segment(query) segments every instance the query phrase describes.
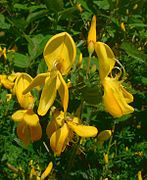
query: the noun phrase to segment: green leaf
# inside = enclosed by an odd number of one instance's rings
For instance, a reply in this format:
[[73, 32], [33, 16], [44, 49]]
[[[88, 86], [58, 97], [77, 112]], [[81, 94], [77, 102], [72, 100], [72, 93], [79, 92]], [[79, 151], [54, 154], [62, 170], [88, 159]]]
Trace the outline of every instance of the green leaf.
[[23, 10], [28, 10], [28, 8], [27, 4], [23, 4], [17, 3], [15, 4], [14, 5], [15, 10], [16, 9]]
[[75, 7], [70, 7], [72, 8], [67, 8], [62, 11], [61, 10], [59, 14], [61, 15], [62, 19], [71, 18], [72, 17], [72, 13], [77, 11], [78, 12], [77, 8]]
[[33, 12], [38, 10], [41, 9], [46, 9], [46, 5], [45, 4], [42, 4], [38, 5], [34, 5], [29, 7], [29, 12]]
[[57, 13], [58, 12], [62, 10], [63, 10], [64, 4], [63, 0], [45, 0], [46, 5], [48, 9], [49, 10]]
[[31, 60], [33, 60], [37, 58], [37, 57], [43, 53], [43, 49], [44, 49], [46, 43], [51, 36], [51, 35], [44, 36], [41, 34], [37, 34], [39, 35], [36, 35], [31, 38], [30, 36], [26, 35], [25, 36], [25, 37], [28, 42], [28, 50], [30, 57]]
[[107, 10], [110, 8], [110, 5], [108, 0], [102, 0], [100, 1], [94, 1], [94, 5], [95, 3], [100, 9]]
[[5, 23], [5, 16], [4, 15], [0, 13], [0, 28], [3, 29], [9, 29], [10, 27], [10, 23], [9, 25], [6, 21]]
[[133, 115], [131, 114], [127, 114], [129, 115], [125, 115], [119, 118], [117, 118], [115, 119], [115, 123], [118, 124], [119, 122], [123, 122], [129, 120], [129, 118]]
[[14, 66], [22, 68], [27, 68], [29, 66], [30, 62], [30, 60], [28, 56], [18, 53], [14, 53], [14, 58], [13, 56], [14, 60], [13, 58]]
[[42, 73], [47, 72], [47, 66], [44, 60], [42, 59], [38, 66], [37, 73], [38, 74]]
[[98, 104], [102, 102], [102, 95], [101, 88], [97, 86], [91, 87], [86, 87], [88, 86], [84, 87], [81, 91], [83, 99], [89, 104], [94, 105]]
[[127, 42], [123, 42], [121, 45], [121, 47], [127, 54], [135, 59], [139, 60], [140, 62], [144, 63], [147, 58], [147, 55], [142, 53], [143, 52], [141, 52], [131, 43]]
[[46, 16], [47, 12], [47, 10], [39, 10], [41, 11], [34, 12], [29, 14], [26, 20], [27, 23], [29, 24], [34, 21], [43, 17]]
[[147, 77], [142, 77], [141, 80], [145, 87], [146, 85], [147, 87]]
[[139, 27], [139, 28], [143, 28], [147, 27], [147, 24], [141, 23], [131, 23], [128, 25], [132, 28]]

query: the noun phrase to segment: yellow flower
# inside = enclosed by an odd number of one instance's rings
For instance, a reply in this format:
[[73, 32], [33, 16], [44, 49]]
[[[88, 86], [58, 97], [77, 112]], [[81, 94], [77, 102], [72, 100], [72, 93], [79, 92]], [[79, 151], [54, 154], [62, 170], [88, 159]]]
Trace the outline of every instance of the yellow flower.
[[127, 104], [133, 102], [133, 98], [132, 94], [131, 94], [125, 90], [123, 86], [122, 86], [120, 81], [119, 81], [115, 78], [111, 78], [107, 77], [103, 83], [104, 89], [104, 93], [103, 100], [106, 111], [110, 113], [113, 117], [119, 117], [123, 115], [132, 113], [134, 110], [134, 108]]
[[3, 50], [0, 46], [0, 57], [2, 57], [3, 56], [5, 60], [7, 59], [6, 50], [6, 48], [3, 48]]
[[77, 2], [76, 7], [81, 14], [84, 10], [81, 6], [81, 5], [82, 4], [78, 3]]
[[111, 72], [114, 67], [114, 66], [116, 62], [114, 54], [110, 47], [104, 43], [100, 42], [96, 42], [95, 45], [95, 50], [97, 55], [99, 59], [99, 73], [102, 84], [103, 82], [103, 81]]
[[62, 101], [63, 105], [64, 111], [66, 111], [68, 106], [69, 96], [68, 91], [68, 87], [61, 74], [59, 71], [55, 71], [51, 73], [44, 73], [40, 74], [35, 77], [30, 85], [25, 89], [24, 94], [29, 92], [32, 88], [41, 84], [45, 84], [44, 85], [41, 95], [39, 103], [38, 112], [39, 115], [44, 116], [52, 105], [53, 105], [54, 102], [58, 91]]
[[38, 118], [37, 114], [34, 113], [32, 109], [28, 110], [19, 110], [15, 112], [12, 116], [12, 119], [16, 122], [18, 122], [17, 130], [17, 134], [19, 138], [23, 141], [25, 145], [27, 145], [34, 141], [36, 141], [40, 139], [42, 135], [42, 131], [41, 126], [39, 122], [39, 118]]
[[2, 85], [7, 89], [12, 89], [14, 85], [13, 81], [11, 81], [9, 80], [7, 75], [0, 75], [0, 85]]
[[[133, 98], [132, 94], [131, 94], [125, 90], [125, 89], [122, 85], [123, 80], [119, 80], [122, 73], [121, 69], [118, 67], [116, 68], [120, 70], [121, 71], [114, 76], [113, 78], [112, 71], [115, 67], [116, 69], [115, 65], [116, 61], [119, 65], [120, 64], [115, 58], [114, 54], [110, 47], [107, 45], [101, 42], [97, 42], [95, 45], [95, 50], [99, 59], [99, 72], [101, 81], [104, 88], [103, 103], [104, 101], [105, 110], [110, 113], [113, 117], [120, 117], [123, 115], [131, 113], [134, 111], [134, 108], [127, 104], [133, 102]], [[121, 68], [124, 70], [121, 64]]]
[[68, 74], [75, 60], [76, 52], [76, 47], [74, 42], [71, 36], [66, 32], [63, 32], [53, 36], [47, 43], [44, 49], [44, 53], [43, 53], [45, 61], [48, 67], [48, 70], [51, 71], [54, 69], [60, 71], [61, 74], [63, 75]]
[[34, 103], [34, 98], [30, 92], [29, 92], [24, 95], [23, 92], [29, 85], [31, 82], [33, 78], [28, 74], [26, 73], [19, 73], [16, 78], [15, 83], [13, 90], [13, 94], [15, 94], [19, 103], [22, 108], [27, 109], [33, 109]]
[[68, 73], [75, 60], [76, 51], [76, 47], [74, 42], [70, 35], [68, 33], [64, 32], [56, 35], [51, 38], [47, 43], [44, 50], [44, 55], [45, 61], [48, 67], [49, 72], [45, 73], [39, 74], [35, 77], [29, 86], [25, 89], [24, 94], [28, 92], [34, 87], [39, 85], [42, 84], [44, 85], [41, 96], [38, 109], [38, 114], [42, 116], [46, 114], [49, 109], [53, 104], [55, 100], [57, 92], [58, 91], [61, 98], [61, 99], [65, 113], [67, 111], [69, 96], [68, 87], [62, 76]]
[[121, 22], [120, 26], [123, 31], [125, 32], [126, 30], [124, 22]]
[[93, 51], [94, 53], [94, 48], [96, 41], [96, 16], [94, 15], [92, 19], [90, 29], [88, 33], [88, 50], [90, 55], [92, 55]]
[[138, 171], [138, 180], [143, 180], [142, 176], [141, 171]]
[[82, 63], [83, 57], [82, 53], [80, 51], [79, 59], [77, 65], [78, 68], [81, 68], [82, 67]]
[[61, 111], [55, 111], [53, 118], [49, 123], [47, 127], [46, 132], [48, 136], [49, 139], [50, 137], [50, 145], [55, 154], [59, 156], [64, 150], [69, 143], [73, 137], [73, 136], [75, 132], [78, 136], [87, 138], [90, 137], [94, 137], [96, 136], [98, 132], [97, 128], [92, 126], [82, 125], [80, 124], [80, 120], [76, 117], [74, 117], [70, 115], [65, 116], [65, 113]]
[[40, 180], [44, 180], [50, 173], [53, 167], [53, 163], [51, 162], [50, 162], [45, 170], [42, 174]]
[[109, 160], [109, 157], [107, 153], [104, 153], [104, 160], [105, 164], [108, 164]]
[[12, 94], [6, 94], [7, 102], [9, 102], [12, 98]]

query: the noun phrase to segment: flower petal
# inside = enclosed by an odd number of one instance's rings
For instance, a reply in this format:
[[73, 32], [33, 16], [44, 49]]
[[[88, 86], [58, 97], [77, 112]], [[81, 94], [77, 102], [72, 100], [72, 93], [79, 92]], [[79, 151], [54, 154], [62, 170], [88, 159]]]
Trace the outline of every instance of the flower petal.
[[121, 88], [123, 95], [127, 103], [129, 103], [133, 102], [133, 98], [134, 99], [132, 94], [127, 91], [126, 90], [123, 86], [119, 87]]
[[115, 64], [115, 57], [113, 52], [109, 46], [104, 43], [100, 42], [96, 42], [95, 45], [95, 50], [97, 55], [99, 59], [99, 68], [100, 78], [102, 82], [106, 76], [107, 77], [113, 68]]
[[15, 91], [17, 98], [18, 101], [22, 108], [27, 109], [32, 108], [34, 104], [34, 98], [30, 92], [24, 95], [23, 94], [24, 88], [25, 90], [27, 86], [31, 83], [32, 79], [32, 78], [29, 74], [25, 73], [21, 73], [20, 77], [19, 75], [15, 82], [16, 86], [15, 84]]
[[90, 57], [94, 51], [95, 47], [96, 39], [96, 16], [94, 15], [92, 19], [90, 29], [88, 35], [88, 50]]
[[[122, 90], [122, 86], [120, 82], [113, 78], [108, 78], [110, 77], [106, 78], [103, 84], [104, 88], [104, 94], [103, 98], [104, 104], [106, 111], [110, 113], [113, 117], [121, 117], [123, 115], [131, 113], [134, 111], [134, 108], [129, 105], [128, 104], [128, 100], [126, 100], [126, 96], [128, 97], [127, 93], [126, 93], [127, 91], [123, 89], [123, 92]], [[124, 97], [124, 93], [125, 91], [125, 95]]]
[[93, 126], [89, 126], [77, 124], [72, 122], [73, 121], [67, 121], [68, 126], [78, 135], [82, 137], [88, 137], [86, 138], [91, 137], [95, 137], [96, 136], [98, 132], [97, 128]]
[[65, 148], [67, 144], [67, 140], [69, 133], [69, 129], [66, 123], [64, 123], [64, 125], [52, 134], [51, 138], [50, 139], [50, 145], [55, 154], [59, 156], [61, 153]]
[[53, 163], [51, 162], [50, 162], [45, 170], [42, 174], [41, 176], [41, 180], [44, 180], [50, 173], [53, 167]]
[[47, 77], [51, 76], [50, 75], [50, 73], [48, 72], [46, 73], [42, 73], [37, 75], [32, 81], [29, 85], [23, 92], [23, 94], [24, 94], [28, 93], [31, 89], [35, 87], [45, 83], [46, 76]]
[[33, 110], [27, 110], [25, 114], [24, 113], [24, 117], [23, 117], [25, 122], [26, 122], [27, 125], [32, 126], [36, 126], [38, 124], [39, 120], [39, 119], [38, 115], [33, 112]]
[[56, 90], [57, 80], [57, 76], [53, 77], [55, 76], [51, 77], [47, 77], [45, 81], [45, 84], [43, 88], [39, 104], [38, 110], [38, 114], [42, 116], [44, 116], [52, 105], [53, 104], [56, 97], [57, 89]]
[[7, 80], [7, 76], [5, 75], [1, 75], [1, 84], [7, 89], [12, 89], [14, 85], [14, 83], [8, 79]]
[[47, 43], [44, 49], [44, 58], [48, 67], [49, 71], [50, 71], [53, 69], [57, 68], [63, 75], [68, 73], [71, 67], [75, 60], [76, 52], [76, 47], [74, 42], [71, 36], [66, 32], [62, 32], [62, 33], [57, 34], [52, 37]]
[[13, 112], [12, 119], [17, 122], [18, 122], [23, 120], [24, 116], [24, 114], [25, 114], [27, 110], [20, 110], [16, 111], [14, 114]]
[[17, 134], [20, 140], [21, 139], [25, 145], [27, 145], [31, 143], [31, 139], [30, 134], [29, 125], [28, 127], [24, 121], [23, 121], [19, 123], [17, 129]]
[[53, 167], [53, 163], [51, 162], [50, 162], [45, 170], [42, 174], [41, 176], [41, 180], [44, 180], [50, 173]]
[[48, 137], [49, 139], [55, 131], [59, 128], [58, 124], [57, 124], [55, 119], [51, 120], [48, 124], [46, 129], [46, 133]]
[[30, 128], [30, 133], [31, 139], [32, 141], [36, 141], [40, 139], [41, 139], [42, 133], [42, 129], [40, 123], [39, 122], [35, 125], [37, 126], [32, 126], [28, 127]]
[[66, 112], [68, 107], [69, 98], [69, 94], [68, 87], [62, 76], [60, 72], [59, 71], [58, 76], [59, 78], [61, 83], [58, 89], [59, 95], [60, 95], [64, 110], [64, 112]]
[[95, 14], [92, 18], [90, 29], [88, 33], [88, 44], [91, 40], [94, 44], [96, 41], [96, 17]]

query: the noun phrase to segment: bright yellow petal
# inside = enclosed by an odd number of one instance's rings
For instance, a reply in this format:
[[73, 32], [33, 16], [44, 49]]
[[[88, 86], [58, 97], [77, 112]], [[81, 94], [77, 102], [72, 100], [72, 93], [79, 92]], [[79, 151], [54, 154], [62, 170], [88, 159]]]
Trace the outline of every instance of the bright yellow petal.
[[32, 126], [36, 126], [38, 124], [39, 120], [39, 119], [38, 115], [33, 112], [33, 110], [27, 110], [25, 114], [24, 113], [24, 117], [23, 117], [25, 122], [26, 122], [27, 125]]
[[44, 180], [50, 173], [53, 167], [53, 163], [51, 162], [50, 162], [45, 170], [42, 174], [41, 176], [41, 180]]
[[94, 15], [92, 19], [90, 29], [88, 35], [88, 44], [91, 40], [94, 44], [96, 41], [96, 16]]
[[31, 143], [30, 131], [29, 126], [28, 127], [24, 121], [23, 121], [19, 123], [17, 129], [17, 134], [20, 140], [21, 139], [25, 145], [27, 145]]
[[14, 114], [13, 112], [12, 119], [17, 122], [18, 122], [23, 120], [24, 116], [24, 114], [25, 114], [27, 110], [20, 110], [16, 111]]
[[138, 180], [143, 180], [142, 176], [142, 172], [140, 171], [138, 171], [137, 177], [138, 175]]
[[67, 111], [69, 99], [69, 94], [68, 87], [61, 74], [60, 73], [59, 71], [58, 76], [59, 78], [61, 83], [58, 89], [59, 94], [63, 105], [64, 111], [65, 113]]
[[105, 130], [101, 131], [98, 135], [98, 140], [100, 141], [104, 141], [108, 140], [111, 136], [112, 135], [112, 131], [110, 130]]
[[[12, 94], [15, 95], [16, 95], [16, 92], [17, 82], [22, 73], [17, 73], [15, 80], [14, 86], [12, 90]], [[11, 79], [11, 78], [10, 77], [10, 79]]]
[[61, 127], [64, 123], [65, 113], [63, 111], [59, 111], [58, 113], [57, 109], [54, 114], [54, 118], [58, 126]]
[[65, 148], [67, 144], [67, 140], [69, 133], [69, 129], [66, 123], [64, 123], [64, 125], [52, 134], [51, 138], [50, 139], [50, 145], [55, 154], [59, 156], [61, 153]]
[[91, 26], [88, 34], [88, 51], [91, 56], [94, 51], [96, 39], [96, 16], [94, 15], [91, 22]]
[[91, 137], [95, 137], [96, 136], [98, 132], [97, 128], [93, 126], [89, 126], [77, 124], [72, 122], [73, 121], [67, 121], [68, 126], [78, 135], [82, 137], [87, 137], [85, 138]]
[[133, 98], [134, 99], [132, 94], [127, 91], [126, 90], [123, 86], [119, 87], [121, 88], [123, 95], [127, 103], [129, 103], [133, 102]]
[[49, 71], [50, 71], [53, 69], [58, 69], [63, 75], [68, 73], [75, 60], [76, 52], [76, 47], [74, 42], [71, 36], [66, 32], [62, 32], [62, 33], [57, 34], [52, 37], [47, 43], [44, 49], [44, 58], [48, 67]]
[[51, 120], [48, 124], [46, 129], [46, 133], [48, 137], [49, 139], [55, 131], [59, 128], [58, 124], [57, 124], [55, 119]]
[[103, 84], [104, 88], [104, 93], [103, 100], [105, 108], [106, 111], [110, 113], [113, 117], [121, 117], [123, 115], [132, 113], [134, 110], [134, 108], [129, 105], [128, 106], [128, 101], [124, 95], [124, 91], [122, 91], [122, 88], [120, 82], [113, 78], [106, 78]]
[[32, 108], [34, 104], [34, 98], [30, 92], [24, 95], [23, 94], [24, 88], [25, 90], [30, 83], [31, 83], [32, 79], [32, 78], [29, 74], [25, 73], [23, 73], [19, 76], [18, 77], [15, 82], [16, 86], [15, 87], [15, 94], [16, 92], [17, 99], [22, 108], [27, 109]]
[[48, 77], [46, 79], [45, 84], [43, 88], [39, 104], [38, 110], [38, 114], [42, 116], [44, 116], [52, 105], [53, 104], [56, 97], [57, 91], [56, 87], [57, 83], [57, 76], [53, 77], [54, 78], [50, 77], [52, 78]]
[[39, 140], [40, 138], [41, 140], [42, 133], [42, 129], [40, 123], [39, 122], [35, 125], [37, 126], [29, 126], [30, 130], [30, 134], [32, 142], [35, 141]]
[[109, 46], [104, 43], [100, 42], [96, 42], [95, 45], [95, 50], [97, 55], [99, 59], [99, 72], [101, 81], [103, 81], [105, 77], [107, 77], [112, 70], [115, 64], [115, 57], [113, 52]]
[[1, 75], [0, 81], [1, 79], [1, 84], [7, 89], [12, 89], [14, 85], [14, 83], [8, 79], [7, 80], [7, 76], [5, 75]]
[[80, 123], [80, 119], [77, 117], [73, 117], [72, 122], [78, 124]]
[[16, 78], [22, 73], [16, 72], [18, 73], [13, 73], [8, 76], [8, 79], [13, 82], [17, 79]]
[[47, 73], [42, 73], [37, 75], [32, 81], [29, 85], [23, 92], [23, 94], [25, 94], [29, 92], [30, 91], [32, 91], [30, 90], [37, 86], [41, 85], [45, 83], [45, 79], [48, 77], [50, 77], [50, 73], [49, 72]]

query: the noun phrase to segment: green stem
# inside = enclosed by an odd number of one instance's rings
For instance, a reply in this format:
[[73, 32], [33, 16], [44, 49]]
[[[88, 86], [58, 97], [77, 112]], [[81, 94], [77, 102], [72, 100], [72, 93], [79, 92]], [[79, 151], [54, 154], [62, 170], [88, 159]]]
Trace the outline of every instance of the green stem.
[[106, 154], [108, 155], [108, 163], [104, 165], [106, 166], [103, 167], [103, 170], [102, 175], [99, 180], [102, 180], [104, 178], [103, 175], [105, 170], [105, 175], [108, 170], [109, 158], [109, 153], [112, 146], [113, 145], [115, 144], [113, 143], [112, 143], [114, 131], [115, 131], [115, 124], [114, 122], [112, 129], [112, 133], [113, 133], [111, 137], [110, 138], [107, 150]]
[[89, 54], [88, 60], [87, 73], [86, 72], [87, 79], [90, 72], [90, 66], [91, 54]]

